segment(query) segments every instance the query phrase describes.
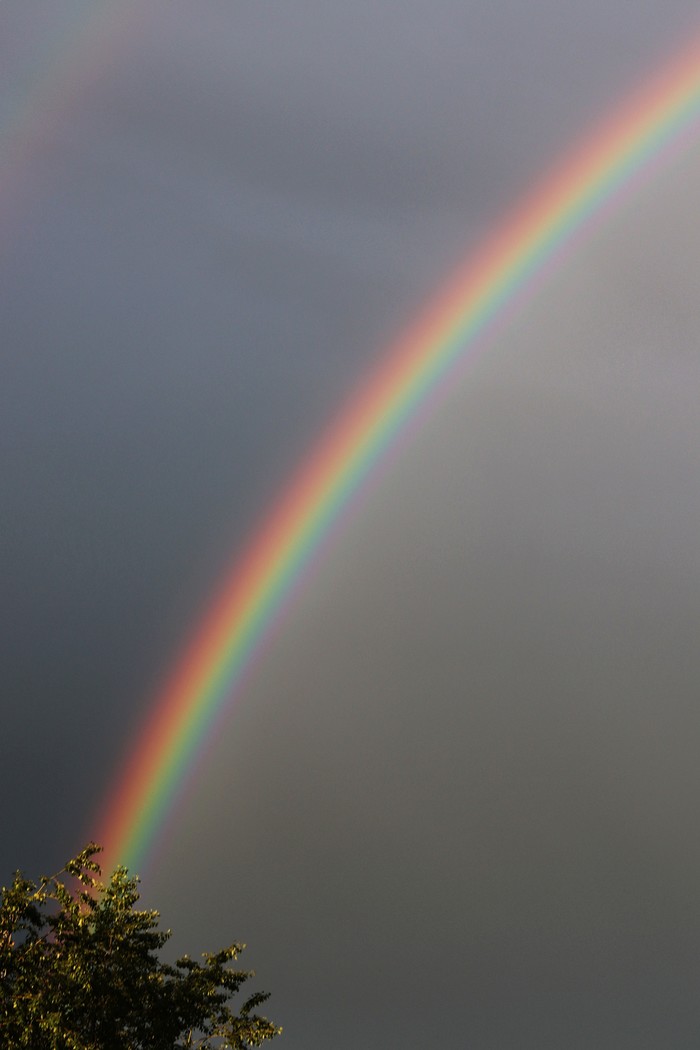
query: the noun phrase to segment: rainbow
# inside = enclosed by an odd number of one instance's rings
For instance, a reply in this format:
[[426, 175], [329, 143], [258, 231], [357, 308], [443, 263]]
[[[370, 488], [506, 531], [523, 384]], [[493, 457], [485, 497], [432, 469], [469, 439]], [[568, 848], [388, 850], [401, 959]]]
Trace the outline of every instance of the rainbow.
[[85, 95], [90, 85], [105, 77], [105, 72], [138, 30], [150, 20], [142, 5], [122, 5], [95, 0], [59, 14], [58, 28], [45, 32], [40, 19], [36, 23], [34, 35], [44, 43], [41, 69], [36, 68], [26, 77], [23, 91], [18, 89], [14, 98], [9, 100], [0, 124], [2, 151], [0, 155], [0, 221], [5, 226], [20, 227], [24, 213], [39, 191], [43, 173], [42, 156], [56, 129]]
[[228, 712], [243, 681], [316, 554], [352, 498], [422, 405], [428, 407], [458, 363], [471, 360], [502, 320], [526, 299], [567, 250], [644, 178], [696, 136], [700, 122], [700, 39], [695, 40], [571, 150], [482, 243], [399, 338], [381, 355], [377, 366], [320, 438], [228, 574], [151, 708], [96, 824], [98, 840], [106, 846], [106, 861], [138, 868], [149, 858], [219, 719]]

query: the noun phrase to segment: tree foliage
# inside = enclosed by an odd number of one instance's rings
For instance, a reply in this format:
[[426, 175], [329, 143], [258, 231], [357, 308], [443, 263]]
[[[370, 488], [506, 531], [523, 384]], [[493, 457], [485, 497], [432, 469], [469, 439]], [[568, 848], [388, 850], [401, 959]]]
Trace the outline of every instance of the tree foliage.
[[100, 880], [101, 870], [95, 859], [101, 848], [91, 843], [55, 876], [43, 876], [37, 885], [17, 872], [10, 888], [3, 888], [0, 900], [0, 1046], [9, 1050], [173, 1050], [188, 1047], [206, 1047], [235, 1050], [259, 1046], [282, 1031], [255, 1010], [269, 997], [267, 993], [252, 993], [234, 1013], [230, 1000], [253, 973], [232, 967], [245, 945], [236, 944], [212, 954], [204, 953], [202, 963], [184, 956], [170, 966], [157, 955], [171, 935], [158, 929], [159, 912], [136, 909], [138, 879], [119, 866], [105, 886]]

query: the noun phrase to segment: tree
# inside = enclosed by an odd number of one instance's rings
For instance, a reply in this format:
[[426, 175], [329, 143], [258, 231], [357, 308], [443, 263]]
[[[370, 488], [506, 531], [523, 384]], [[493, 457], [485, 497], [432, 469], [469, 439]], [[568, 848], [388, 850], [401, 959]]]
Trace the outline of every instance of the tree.
[[138, 879], [119, 866], [106, 886], [100, 881], [101, 869], [95, 858], [101, 848], [91, 843], [54, 876], [43, 876], [37, 885], [17, 872], [10, 888], [3, 888], [0, 900], [0, 1046], [9, 1050], [172, 1050], [188, 1047], [206, 1047], [235, 1050], [259, 1046], [282, 1030], [254, 1011], [269, 995], [255, 992], [234, 1012], [228, 1001], [254, 973], [231, 968], [245, 946], [238, 943], [212, 954], [205, 953], [201, 963], [184, 956], [170, 966], [157, 956], [171, 933], [158, 930], [159, 912], [136, 910]]

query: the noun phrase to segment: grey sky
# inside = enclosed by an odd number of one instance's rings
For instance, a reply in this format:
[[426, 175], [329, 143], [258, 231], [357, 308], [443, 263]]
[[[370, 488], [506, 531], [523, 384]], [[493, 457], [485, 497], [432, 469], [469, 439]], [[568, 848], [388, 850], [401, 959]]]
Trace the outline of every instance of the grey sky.
[[[244, 938], [288, 1048], [421, 1047], [441, 1041], [480, 1049], [689, 1047], [697, 1043], [700, 856], [694, 822], [698, 787], [698, 358], [700, 245], [696, 200], [698, 150], [625, 205], [463, 377], [351, 517], [266, 655], [196, 782], [143, 889], [187, 951]], [[523, 187], [698, 23], [692, 3], [457, 2], [257, 3], [155, 3], [33, 147], [20, 188], [1, 191], [0, 314], [6, 358], [1, 396], [3, 659], [5, 674], [2, 869], [48, 870], [70, 855], [115, 772], [156, 682], [194, 623], [221, 571], [340, 401], [398, 327]], [[67, 2], [49, 17], [31, 0], [1, 6], [2, 92], [8, 114], [85, 7]]]

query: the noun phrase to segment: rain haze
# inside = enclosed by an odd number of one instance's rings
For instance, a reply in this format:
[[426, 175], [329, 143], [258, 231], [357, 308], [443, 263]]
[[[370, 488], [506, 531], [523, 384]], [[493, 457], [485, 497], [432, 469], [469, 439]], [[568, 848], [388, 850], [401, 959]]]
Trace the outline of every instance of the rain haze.
[[[143, 877], [143, 898], [174, 930], [173, 949], [193, 954], [241, 939], [287, 1050], [459, 1046], [477, 1050], [694, 1048], [700, 1036], [699, 670], [700, 223], [697, 205], [700, 144], [692, 144], [635, 190], [581, 243], [410, 431], [343, 518], [201, 760]], [[561, 152], [700, 29], [696, 2], [442, 1], [157, 0], [141, 5], [5, 0], [0, 9], [0, 315], [3, 368], [0, 415], [3, 706], [1, 880], [55, 869], [85, 843], [95, 814], [119, 777], [157, 686], [191, 634], [222, 576], [305, 454], [373, 363], [455, 266]]]

